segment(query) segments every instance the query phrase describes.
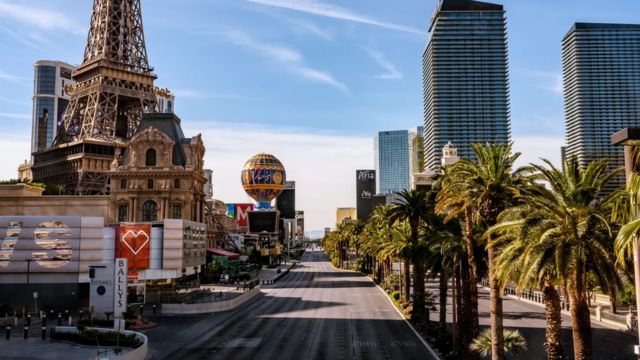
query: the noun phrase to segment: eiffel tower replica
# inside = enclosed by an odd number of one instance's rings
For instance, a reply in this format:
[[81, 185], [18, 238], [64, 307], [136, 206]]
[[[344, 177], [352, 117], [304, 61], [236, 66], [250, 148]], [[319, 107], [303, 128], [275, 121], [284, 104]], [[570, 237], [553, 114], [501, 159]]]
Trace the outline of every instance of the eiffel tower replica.
[[90, 26], [82, 65], [74, 72], [73, 77], [77, 85], [72, 91], [71, 99], [62, 121], [58, 124], [57, 135], [51, 148], [34, 154], [33, 181], [64, 186], [66, 194], [81, 195], [109, 194], [109, 172], [111, 165], [126, 149], [141, 120], [143, 112], [155, 112], [156, 98], [154, 91], [155, 75], [148, 62], [142, 22], [141, 0], [94, 0]]

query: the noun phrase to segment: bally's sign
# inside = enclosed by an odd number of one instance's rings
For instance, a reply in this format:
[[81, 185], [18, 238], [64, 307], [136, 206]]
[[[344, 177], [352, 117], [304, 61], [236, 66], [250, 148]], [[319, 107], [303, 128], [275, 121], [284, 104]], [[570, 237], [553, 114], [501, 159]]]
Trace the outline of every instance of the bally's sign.
[[114, 292], [114, 318], [121, 318], [123, 317], [122, 313], [127, 311], [127, 300], [128, 262], [126, 258], [117, 258], [115, 261]]

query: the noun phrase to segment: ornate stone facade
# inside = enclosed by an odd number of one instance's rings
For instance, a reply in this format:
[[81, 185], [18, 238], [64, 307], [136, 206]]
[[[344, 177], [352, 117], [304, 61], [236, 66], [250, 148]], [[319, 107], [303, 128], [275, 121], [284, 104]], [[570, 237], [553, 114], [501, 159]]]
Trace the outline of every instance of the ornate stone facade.
[[204, 204], [205, 197], [204, 186], [206, 179], [204, 175], [203, 160], [205, 149], [200, 135], [185, 139], [180, 126], [180, 119], [174, 114], [155, 114], [145, 114], [140, 125], [123, 156], [115, 159], [112, 164], [110, 173], [111, 183], [111, 195], [110, 218], [118, 222], [157, 222], [167, 218], [180, 219], [203, 222], [205, 217]]

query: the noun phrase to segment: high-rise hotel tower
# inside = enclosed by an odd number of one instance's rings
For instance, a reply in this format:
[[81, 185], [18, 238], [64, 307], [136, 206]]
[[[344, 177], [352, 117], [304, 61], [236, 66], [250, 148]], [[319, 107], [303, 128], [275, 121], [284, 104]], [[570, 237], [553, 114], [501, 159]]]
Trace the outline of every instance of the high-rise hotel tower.
[[468, 0], [442, 0], [434, 12], [429, 30], [430, 36], [423, 58], [424, 122], [425, 168], [433, 170], [438, 169], [444, 146], [450, 142], [456, 145], [460, 158], [475, 159], [470, 143], [508, 143], [510, 139], [510, 115], [506, 25], [505, 12], [502, 5]]
[[[624, 156], [622, 147], [611, 145], [611, 135], [625, 127], [640, 126], [640, 25], [576, 23], [565, 36], [562, 42], [566, 139], [565, 157], [575, 156], [581, 167], [585, 167], [588, 162], [601, 159], [608, 159], [611, 169], [624, 166]], [[624, 184], [624, 173], [613, 179], [609, 191]]]

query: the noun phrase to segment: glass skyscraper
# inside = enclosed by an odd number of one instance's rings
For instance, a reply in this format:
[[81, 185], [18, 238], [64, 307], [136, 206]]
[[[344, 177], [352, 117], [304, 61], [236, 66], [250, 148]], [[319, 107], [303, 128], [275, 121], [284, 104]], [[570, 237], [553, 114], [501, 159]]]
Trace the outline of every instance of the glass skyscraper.
[[[627, 127], [640, 127], [640, 25], [576, 23], [563, 38], [562, 45], [566, 139], [565, 157], [575, 156], [582, 167], [592, 160], [607, 159], [611, 169], [624, 166], [624, 158], [623, 147], [611, 145], [611, 135]], [[625, 180], [623, 173], [610, 184], [610, 190], [624, 185]]]
[[506, 25], [505, 12], [502, 5], [468, 0], [443, 0], [438, 5], [431, 20], [430, 39], [423, 55], [424, 135], [425, 168], [436, 171], [439, 167], [443, 148], [449, 141], [456, 145], [460, 158], [475, 159], [470, 143], [510, 143], [510, 115]]
[[376, 192], [385, 194], [405, 190], [410, 188], [410, 172], [411, 168], [410, 143], [409, 130], [398, 130], [396, 131], [383, 131], [378, 133], [374, 140], [374, 155], [375, 169], [378, 176], [378, 180], [376, 186]]
[[70, 98], [70, 94], [66, 88], [69, 84], [73, 86], [76, 83], [71, 79], [74, 66], [58, 61], [52, 61], [42, 60], [36, 62], [34, 66], [34, 85], [31, 152], [35, 152], [44, 150], [50, 147], [56, 135], [58, 122], [62, 120]]

